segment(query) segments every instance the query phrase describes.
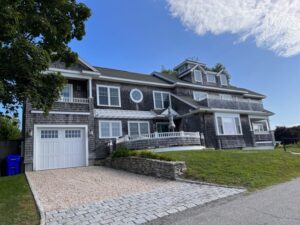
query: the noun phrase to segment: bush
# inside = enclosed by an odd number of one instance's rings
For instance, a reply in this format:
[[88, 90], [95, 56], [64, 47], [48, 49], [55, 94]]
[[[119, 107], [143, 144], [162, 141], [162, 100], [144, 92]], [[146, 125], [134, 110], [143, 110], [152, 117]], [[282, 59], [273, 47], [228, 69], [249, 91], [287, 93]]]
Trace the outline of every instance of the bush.
[[169, 161], [174, 161], [172, 158], [167, 156], [156, 153], [149, 151], [143, 150], [145, 151], [138, 151], [130, 150], [124, 147], [118, 147], [116, 151], [112, 153], [112, 158], [117, 158], [126, 157], [135, 156], [143, 158], [155, 159]]

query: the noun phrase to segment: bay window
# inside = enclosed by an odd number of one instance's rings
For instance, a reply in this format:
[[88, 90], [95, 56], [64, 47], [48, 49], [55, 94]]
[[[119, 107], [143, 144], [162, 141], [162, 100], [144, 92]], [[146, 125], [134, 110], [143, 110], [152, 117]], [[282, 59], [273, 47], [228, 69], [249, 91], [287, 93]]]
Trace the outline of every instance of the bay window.
[[250, 126], [251, 126], [254, 133], [255, 134], [260, 134], [269, 132], [269, 128], [267, 119], [265, 118], [260, 118], [250, 117]]
[[240, 135], [242, 134], [242, 130], [240, 120], [240, 116], [237, 114], [218, 113], [215, 114], [215, 115], [217, 127], [217, 134], [220, 135]]

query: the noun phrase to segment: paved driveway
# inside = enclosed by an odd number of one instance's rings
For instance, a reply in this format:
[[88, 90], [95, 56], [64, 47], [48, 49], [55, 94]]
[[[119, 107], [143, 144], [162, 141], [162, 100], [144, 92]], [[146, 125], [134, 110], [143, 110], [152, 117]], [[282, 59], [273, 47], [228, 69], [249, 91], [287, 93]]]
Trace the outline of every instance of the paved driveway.
[[27, 173], [28, 178], [46, 214], [46, 224], [136, 224], [140, 224], [175, 213], [222, 198], [243, 192], [244, 190], [238, 189], [178, 182], [138, 175], [122, 171], [101, 167], [84, 167], [80, 168], [76, 168], [35, 172]]
[[151, 223], [151, 224], [160, 225], [162, 224], [167, 225], [216, 225], [300, 225], [300, 177], [289, 182], [273, 186], [263, 190], [252, 193], [250, 195], [240, 196], [231, 201], [215, 204], [211, 204], [206, 207], [195, 207], [194, 209], [168, 216]]

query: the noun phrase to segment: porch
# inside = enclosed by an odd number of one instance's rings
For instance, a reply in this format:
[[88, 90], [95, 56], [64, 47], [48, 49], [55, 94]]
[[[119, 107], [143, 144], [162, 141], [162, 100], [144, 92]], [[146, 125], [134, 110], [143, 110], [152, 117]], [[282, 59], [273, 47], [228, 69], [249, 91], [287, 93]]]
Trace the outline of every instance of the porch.
[[143, 149], [156, 148], [176, 146], [193, 146], [198, 145], [199, 147], [204, 143], [203, 136], [198, 132], [188, 132], [181, 131], [177, 132], [164, 132], [160, 133], [156, 132], [148, 134], [138, 135], [132, 136], [126, 135], [122, 137], [116, 139], [116, 146], [123, 146], [129, 149], [135, 150], [138, 149]]

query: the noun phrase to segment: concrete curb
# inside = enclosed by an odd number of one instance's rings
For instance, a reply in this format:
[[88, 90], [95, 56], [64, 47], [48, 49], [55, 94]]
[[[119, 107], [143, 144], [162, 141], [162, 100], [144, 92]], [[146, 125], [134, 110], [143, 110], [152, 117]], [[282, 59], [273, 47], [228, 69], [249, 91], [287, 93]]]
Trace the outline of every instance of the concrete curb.
[[232, 188], [245, 190], [246, 193], [247, 191], [247, 189], [243, 187], [239, 186], [223, 185], [219, 184], [209, 183], [198, 181], [191, 180], [187, 179], [180, 178], [176, 178], [176, 181], [181, 182], [196, 184], [203, 185], [214, 186], [228, 188]]
[[45, 225], [45, 212], [43, 207], [40, 201], [36, 192], [33, 187], [32, 183], [28, 175], [27, 176], [27, 172], [25, 172], [25, 175], [31, 191], [36, 203], [40, 216], [40, 225]]

